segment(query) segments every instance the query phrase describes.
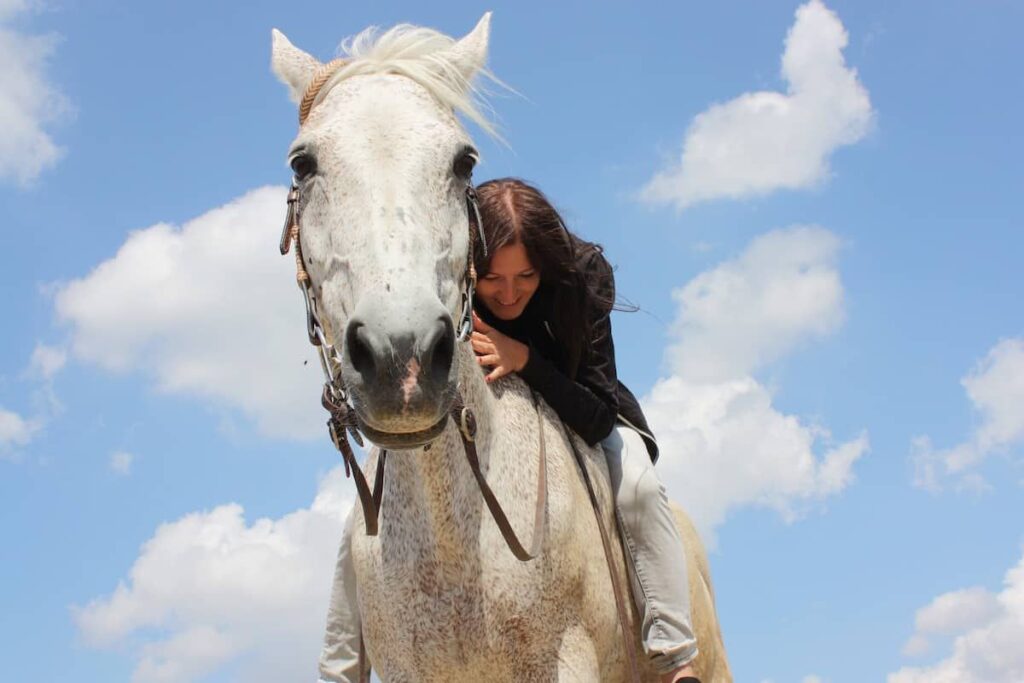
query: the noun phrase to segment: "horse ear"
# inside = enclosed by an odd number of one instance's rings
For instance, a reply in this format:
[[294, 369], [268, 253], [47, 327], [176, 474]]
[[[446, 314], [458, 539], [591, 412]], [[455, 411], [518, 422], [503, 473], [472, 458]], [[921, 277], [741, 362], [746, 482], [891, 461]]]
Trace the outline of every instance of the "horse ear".
[[320, 62], [310, 55], [294, 46], [283, 33], [275, 28], [272, 32], [272, 56], [271, 63], [272, 69], [279, 79], [289, 88], [292, 101], [298, 104], [301, 100], [316, 70], [320, 66]]
[[466, 81], [470, 81], [477, 72], [485, 66], [487, 59], [491, 14], [489, 10], [481, 18], [473, 30], [455, 43], [448, 51], [452, 64], [456, 66]]

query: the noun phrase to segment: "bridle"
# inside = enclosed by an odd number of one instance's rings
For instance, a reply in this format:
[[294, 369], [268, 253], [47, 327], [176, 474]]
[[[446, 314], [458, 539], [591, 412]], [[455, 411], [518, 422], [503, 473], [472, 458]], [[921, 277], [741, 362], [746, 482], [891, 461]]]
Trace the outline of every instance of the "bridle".
[[[301, 193], [299, 180], [294, 178], [287, 197], [287, 211], [279, 247], [283, 256], [295, 245], [296, 278], [304, 298], [308, 340], [316, 348], [325, 380], [320, 402], [331, 416], [327, 423], [331, 440], [342, 455], [347, 476], [353, 476], [364, 514], [365, 531], [368, 536], [377, 536], [387, 450], [380, 449], [372, 490], [356, 460], [349, 437], [362, 447], [364, 443], [361, 431], [366, 431], [350, 401], [342, 374], [341, 355], [335, 345], [328, 321], [320, 313], [317, 297], [304, 263], [300, 236], [301, 226]], [[526, 550], [516, 535], [481, 470], [475, 443], [477, 423], [474, 413], [463, 401], [461, 390], [457, 390], [454, 401], [436, 436], [443, 432], [443, 423], [450, 419], [457, 425], [468, 461], [492, 516], [514, 555], [522, 561], [533, 559], [539, 552], [544, 540], [544, 512], [546, 508], [546, 450], [542, 420], [537, 397], [533, 396], [537, 410], [540, 445], [540, 457], [533, 537], [530, 550]], [[461, 309], [456, 338], [459, 342], [467, 341], [472, 331], [472, 310], [476, 281], [475, 256], [478, 243], [483, 259], [488, 256], [477, 194], [471, 182], [467, 181], [465, 192], [469, 225], [469, 244], [461, 297]], [[320, 89], [347, 60], [335, 60], [318, 68], [298, 108], [300, 129], [313, 107]], [[423, 448], [431, 447], [429, 441]]]

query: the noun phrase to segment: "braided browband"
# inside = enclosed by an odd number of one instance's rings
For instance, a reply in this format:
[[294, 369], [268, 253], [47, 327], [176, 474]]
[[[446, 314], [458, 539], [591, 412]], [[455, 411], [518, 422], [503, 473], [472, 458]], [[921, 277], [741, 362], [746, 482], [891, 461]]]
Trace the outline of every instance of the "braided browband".
[[312, 109], [315, 100], [324, 85], [335, 73], [339, 69], [348, 64], [350, 60], [338, 58], [322, 65], [316, 71], [304, 94], [299, 107], [299, 123], [300, 127], [304, 124]]

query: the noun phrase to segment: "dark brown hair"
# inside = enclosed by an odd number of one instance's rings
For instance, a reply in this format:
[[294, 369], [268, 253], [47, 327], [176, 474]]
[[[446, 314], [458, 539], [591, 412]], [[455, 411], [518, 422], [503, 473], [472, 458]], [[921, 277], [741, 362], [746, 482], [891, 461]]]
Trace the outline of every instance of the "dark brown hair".
[[[500, 248], [518, 243], [522, 244], [532, 265], [540, 272], [541, 284], [550, 298], [551, 308], [548, 321], [557, 340], [563, 347], [566, 357], [568, 374], [574, 378], [591, 337], [593, 316], [599, 312], [608, 313], [614, 301], [610, 270], [602, 255], [600, 246], [582, 239], [568, 230], [557, 211], [541, 191], [520, 179], [502, 178], [481, 183], [477, 188], [484, 235], [488, 254], [492, 255]], [[474, 264], [479, 277], [487, 276], [490, 265], [481, 248], [474, 252]], [[606, 267], [597, 272], [582, 272], [579, 264], [590, 262], [586, 257], [591, 253]], [[596, 281], [603, 276], [608, 282]]]

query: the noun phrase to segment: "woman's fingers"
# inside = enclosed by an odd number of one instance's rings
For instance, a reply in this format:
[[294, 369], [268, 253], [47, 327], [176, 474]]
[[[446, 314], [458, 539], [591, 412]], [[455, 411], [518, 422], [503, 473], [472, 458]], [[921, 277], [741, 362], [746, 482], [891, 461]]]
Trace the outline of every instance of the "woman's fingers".
[[474, 352], [479, 355], [484, 353], [491, 354], [496, 353], [496, 348], [494, 344], [488, 341], [483, 341], [473, 340], [471, 341]]
[[474, 329], [470, 337], [471, 344], [480, 366], [494, 368], [485, 378], [489, 383], [512, 372], [512, 364], [502, 355], [509, 351], [505, 336], [484, 323], [474, 312], [473, 316], [474, 324]]
[[507, 367], [499, 365], [492, 370], [485, 378], [488, 383], [492, 382], [510, 373], [510, 371]]

